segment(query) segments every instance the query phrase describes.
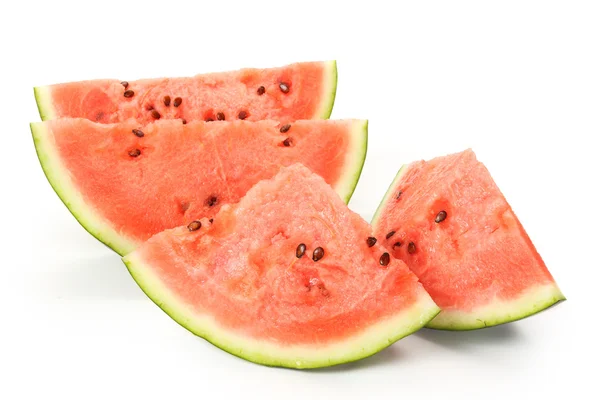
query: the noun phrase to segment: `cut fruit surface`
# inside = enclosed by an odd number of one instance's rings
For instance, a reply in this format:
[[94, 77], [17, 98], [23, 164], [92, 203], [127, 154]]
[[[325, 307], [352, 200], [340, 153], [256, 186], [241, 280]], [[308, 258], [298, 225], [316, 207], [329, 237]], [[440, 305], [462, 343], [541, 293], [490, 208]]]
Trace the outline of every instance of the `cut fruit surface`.
[[395, 257], [404, 261], [418, 277], [442, 311], [428, 326], [432, 328], [456, 330], [477, 329], [517, 320], [538, 312], [565, 299], [525, 230], [488, 171], [470, 149], [463, 152], [404, 165], [390, 186], [372, 221], [376, 235]]
[[367, 147], [367, 120], [324, 120], [296, 121], [283, 128], [282, 124], [272, 121], [192, 122], [184, 124], [177, 120], [167, 120], [141, 126], [133, 120], [116, 124], [99, 124], [83, 119], [64, 119], [31, 124], [37, 153], [45, 173], [54, 189], [79, 222], [92, 234], [120, 254], [126, 254], [156, 233], [185, 224], [202, 217], [212, 218], [222, 205], [238, 201], [255, 182], [273, 176], [281, 167], [300, 162], [323, 177], [348, 202], [361, 173]]
[[335, 61], [297, 63], [277, 68], [250, 69], [204, 74], [188, 77], [147, 79], [125, 82], [117, 80], [94, 80], [73, 82], [37, 87], [34, 91], [42, 121], [64, 117], [84, 118], [101, 123], [114, 123], [134, 119], [141, 123], [149, 123], [157, 119], [212, 120], [234, 120], [238, 119], [255, 120], [269, 119], [284, 122], [305, 119], [329, 119], [334, 102], [337, 84], [337, 69]]
[[381, 244], [367, 245], [367, 238], [372, 235], [370, 226], [359, 216], [352, 212], [324, 180], [301, 165], [296, 164], [282, 169], [273, 179], [260, 181], [237, 204], [224, 206], [215, 216], [213, 222], [203, 218], [199, 229], [192, 231], [184, 226], [157, 234], [124, 259], [129, 271], [147, 295], [179, 324], [230, 353], [257, 363], [295, 368], [324, 367], [367, 357], [420, 328], [440, 311], [406, 265], [400, 260], [386, 260]]

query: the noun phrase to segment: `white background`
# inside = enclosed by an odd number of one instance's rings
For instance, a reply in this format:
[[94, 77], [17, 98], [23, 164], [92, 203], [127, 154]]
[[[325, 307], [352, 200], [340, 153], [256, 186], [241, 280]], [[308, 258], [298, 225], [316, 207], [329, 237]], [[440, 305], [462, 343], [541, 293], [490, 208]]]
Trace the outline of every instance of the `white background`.
[[[0, 399], [42, 398], [95, 399], [258, 398], [262, 399], [401, 398], [596, 398], [599, 350], [597, 325], [600, 234], [598, 143], [600, 123], [600, 11], [598, 2], [557, 1], [428, 1], [399, 3], [366, 1], [335, 5], [329, 2], [198, 1], [183, 5], [173, 1], [130, 3], [122, 1], [39, 2], [5, 1], [0, 12], [1, 69], [0, 246]], [[463, 333], [422, 330], [372, 358], [349, 365], [311, 372], [266, 368], [236, 358], [185, 331], [157, 308], [137, 287], [118, 257], [81, 229], [48, 185], [35, 155], [28, 124], [38, 119], [32, 86], [84, 79], [174, 76], [248, 67], [273, 67], [297, 61], [337, 59], [339, 72], [337, 99], [332, 118], [369, 118], [369, 154], [351, 206], [369, 220], [401, 163], [472, 148], [489, 169], [521, 219], [568, 299], [558, 306], [524, 321], [485, 330]]]

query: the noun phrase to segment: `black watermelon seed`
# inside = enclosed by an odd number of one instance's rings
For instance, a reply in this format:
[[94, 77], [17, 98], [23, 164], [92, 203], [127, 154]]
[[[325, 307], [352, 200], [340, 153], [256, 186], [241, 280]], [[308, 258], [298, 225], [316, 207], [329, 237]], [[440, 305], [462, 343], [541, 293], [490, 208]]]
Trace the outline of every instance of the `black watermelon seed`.
[[435, 220], [436, 223], [439, 223], [443, 221], [447, 218], [447, 214], [445, 210], [444, 212], [443, 210], [439, 212], [436, 217]]
[[209, 118], [205, 119], [205, 122], [212, 122], [215, 120], [212, 118]]
[[401, 191], [400, 191], [396, 194], [395, 199], [398, 200], [399, 200], [403, 192]]
[[382, 254], [379, 261], [380, 265], [385, 266], [387, 266], [388, 265], [390, 261], [390, 257], [389, 253], [386, 252]]
[[140, 138], [145, 136], [144, 132], [139, 129], [133, 129], [132, 131], [135, 136], [140, 137]]
[[407, 249], [409, 254], [414, 254], [416, 251], [416, 246], [413, 241], [408, 244], [408, 249]]
[[377, 240], [375, 237], [368, 237], [366, 241], [368, 247], [372, 247], [376, 244]]
[[397, 231], [391, 231], [387, 233], [386, 238], [387, 239], [391, 238], [396, 232]]
[[182, 102], [182, 98], [180, 97], [176, 97], [173, 102], [173, 106], [175, 107], [179, 107], [180, 106]]
[[289, 147], [291, 145], [292, 141], [292, 139], [288, 137], [289, 138], [287, 138], [283, 141], [283, 145], [286, 147]]
[[284, 82], [280, 82], [279, 85], [280, 90], [284, 93], [288, 93], [289, 91], [289, 86], [288, 84]]
[[130, 84], [126, 81], [123, 81], [120, 83], [126, 90], [127, 88], [129, 85]]
[[257, 94], [259, 95], [263, 95], [264, 94], [266, 90], [264, 86], [260, 86], [257, 90]]
[[187, 120], [182, 118], [182, 122], [184, 125], [187, 124]]
[[126, 90], [124, 93], [124, 97], [129, 98], [133, 97], [134, 95], [134, 91], [130, 90]]
[[248, 113], [245, 111], [240, 111], [238, 115], [238, 118], [241, 120], [243, 120], [247, 118], [248, 117]]
[[164, 105], [168, 107], [169, 105], [170, 107], [171, 101], [171, 97], [167, 95], [168, 96], [164, 96], [163, 101]]
[[156, 110], [153, 109], [151, 112], [151, 116], [155, 119], [160, 119], [161, 117], [160, 113]]
[[291, 125], [290, 124], [286, 124], [284, 125], [280, 128], [280, 132], [283, 133], [285, 133], [289, 131], [291, 127]]
[[393, 248], [400, 247], [402, 246], [402, 242], [396, 242], [395, 244], [394, 242]]
[[214, 220], [212, 217], [210, 220], [209, 218], [209, 222], [212, 224]]
[[134, 157], [138, 157], [141, 153], [142, 152], [138, 149], [133, 149], [128, 152], [129, 156]]
[[217, 120], [221, 121], [225, 120], [225, 116], [224, 113], [220, 112], [218, 113], [217, 114]]
[[297, 258], [301, 258], [305, 253], [306, 249], [306, 245], [303, 243], [302, 243], [298, 245], [296, 251], [296, 256]]
[[206, 200], [206, 204], [207, 206], [212, 207], [217, 204], [218, 200], [216, 196], [209, 196]]
[[192, 221], [187, 227], [189, 231], [195, 231], [201, 228], [202, 225], [200, 221], [196, 220], [194, 221]]
[[312, 257], [313, 261], [317, 262], [318, 261], [324, 257], [324, 250], [322, 247], [318, 247], [313, 251], [313, 255]]

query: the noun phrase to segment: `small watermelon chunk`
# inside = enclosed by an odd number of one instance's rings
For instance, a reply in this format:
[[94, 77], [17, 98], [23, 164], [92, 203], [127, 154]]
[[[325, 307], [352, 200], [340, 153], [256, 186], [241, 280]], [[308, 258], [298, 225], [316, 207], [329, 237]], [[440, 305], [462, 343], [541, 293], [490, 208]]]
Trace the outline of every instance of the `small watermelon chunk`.
[[224, 206], [211, 221], [204, 219], [193, 225], [180, 227], [157, 234], [123, 259], [131, 274], [146, 294], [179, 324], [230, 353], [256, 363], [295, 368], [316, 368], [357, 360], [373, 354], [420, 328], [440, 311], [406, 265], [400, 260], [386, 260], [384, 247], [377, 243], [370, 247], [366, 239], [372, 235], [371, 227], [359, 216], [352, 212], [324, 180], [301, 165], [296, 164], [282, 169], [273, 179], [260, 181], [237, 204]]
[[202, 120], [257, 120], [270, 119], [285, 122], [304, 119], [328, 119], [334, 104], [337, 82], [337, 70], [335, 61], [297, 63], [277, 68], [251, 69], [205, 74], [188, 77], [147, 79], [125, 82], [117, 80], [90, 80], [35, 87], [34, 92], [42, 121], [64, 117], [84, 118], [101, 123], [115, 123], [134, 118], [140, 123], [149, 123], [157, 119]]
[[367, 147], [367, 120], [307, 120], [284, 125], [273, 121], [192, 122], [184, 124], [177, 120], [166, 120], [140, 126], [135, 120], [114, 124], [98, 124], [85, 119], [64, 118], [45, 122], [33, 123], [31, 127], [38, 156], [47, 178], [61, 199], [86, 230], [123, 256], [155, 234], [202, 217], [212, 218], [222, 205], [238, 201], [254, 183], [277, 174], [281, 166], [301, 163], [322, 176], [348, 202], [361, 173]]
[[418, 277], [442, 311], [428, 326], [435, 329], [466, 330], [488, 327], [520, 319], [541, 311], [560, 301], [565, 299], [525, 230], [483, 163], [478, 161], [474, 152], [470, 150], [403, 166], [389, 188], [372, 221], [376, 235], [395, 257], [404, 261]]

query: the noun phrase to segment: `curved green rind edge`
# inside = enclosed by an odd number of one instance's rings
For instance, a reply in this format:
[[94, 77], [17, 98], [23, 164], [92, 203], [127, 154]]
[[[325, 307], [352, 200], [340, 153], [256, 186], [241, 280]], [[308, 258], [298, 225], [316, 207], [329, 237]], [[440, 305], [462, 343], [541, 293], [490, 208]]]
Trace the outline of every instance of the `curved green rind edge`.
[[334, 60], [324, 62], [325, 66], [324, 71], [324, 88], [321, 95], [322, 99], [321, 105], [317, 107], [317, 111], [314, 118], [319, 119], [329, 119], [331, 115], [334, 105], [336, 96], [338, 75], [337, 68], [337, 62]]
[[126, 238], [97, 216], [85, 201], [79, 191], [72, 183], [69, 172], [63, 165], [52, 141], [53, 136], [49, 134], [43, 122], [29, 124], [33, 139], [38, 159], [46, 177], [55, 192], [67, 208], [85, 230], [100, 241], [120, 255], [124, 255], [132, 251], [138, 244], [134, 241]]
[[[542, 311], [566, 299], [556, 284], [553, 282], [548, 284], [530, 288], [529, 292], [509, 301], [499, 301], [490, 303], [471, 312], [454, 312], [450, 310], [444, 310], [425, 327], [440, 330], [475, 330], [504, 324], [526, 318]], [[394, 187], [408, 169], [409, 164], [403, 164], [389, 186], [372, 219], [371, 223], [375, 231], [381, 214], [390, 199], [395, 193]]]
[[54, 119], [55, 115], [51, 99], [50, 88], [47, 86], [43, 86], [41, 87], [34, 87], [34, 94], [39, 113], [42, 120], [43, 121]]
[[381, 213], [387, 204], [388, 201], [395, 191], [393, 190], [397, 183], [401, 178], [406, 171], [407, 164], [403, 164], [398, 171], [388, 188], [373, 217], [371, 221], [371, 224], [374, 228], [378, 222]]
[[457, 312], [449, 310], [443, 310], [438, 317], [428, 323], [427, 328], [442, 330], [473, 330], [492, 327], [520, 320], [529, 317], [547, 309], [561, 302], [567, 300], [555, 283], [550, 283], [531, 288], [514, 300], [493, 302], [470, 312]]
[[347, 204], [350, 200], [355, 190], [361, 175], [366, 157], [368, 145], [368, 120], [355, 120], [350, 133], [351, 141], [350, 147], [346, 153], [346, 159], [344, 162], [344, 173], [340, 178], [334, 187], [334, 189]]
[[410, 309], [402, 311], [384, 321], [372, 325], [353, 337], [331, 344], [320, 346], [280, 346], [271, 342], [261, 341], [243, 336], [221, 327], [209, 316], [196, 313], [167, 288], [146, 263], [134, 253], [122, 258], [129, 272], [145, 294], [161, 309], [181, 326], [219, 348], [233, 355], [251, 362], [268, 366], [301, 369], [310, 369], [327, 367], [359, 360], [377, 353], [403, 338], [419, 330], [439, 313], [439, 309], [422, 288], [421, 296]]

